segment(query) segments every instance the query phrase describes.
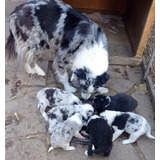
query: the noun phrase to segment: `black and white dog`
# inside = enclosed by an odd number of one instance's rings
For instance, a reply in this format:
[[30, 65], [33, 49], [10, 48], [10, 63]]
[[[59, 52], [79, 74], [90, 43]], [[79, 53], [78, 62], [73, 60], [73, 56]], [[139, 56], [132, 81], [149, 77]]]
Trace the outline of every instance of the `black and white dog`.
[[[88, 120], [93, 114], [94, 110], [92, 106], [89, 104], [83, 104], [79, 105], [60, 105], [56, 107], [53, 108], [47, 112], [48, 119], [49, 123], [49, 134], [52, 134], [53, 129], [57, 123], [58, 122], [62, 122], [66, 120], [74, 114], [76, 113], [80, 113], [82, 115], [83, 125], [87, 126], [86, 125], [88, 124], [86, 124]], [[78, 138], [80, 138], [78, 134], [77, 137]]]
[[138, 103], [133, 97], [124, 93], [119, 93], [113, 96], [107, 96], [101, 95], [95, 96], [95, 98], [93, 100], [93, 106], [98, 115], [102, 112], [106, 110], [111, 110], [125, 112], [129, 112], [133, 111], [137, 107]]
[[[89, 140], [88, 150], [84, 153], [88, 156], [92, 156], [94, 152], [96, 154], [104, 153], [105, 156], [109, 156], [112, 148], [112, 135], [113, 135], [111, 127], [110, 127], [106, 121], [99, 116], [95, 115], [94, 115], [89, 119], [87, 127], [87, 132], [89, 133], [89, 137], [90, 141]], [[94, 146], [94, 150], [93, 148]]]
[[31, 0], [19, 6], [11, 13], [9, 22], [10, 34], [5, 48], [6, 52], [6, 59], [10, 60], [14, 60], [18, 58], [23, 58], [25, 63], [25, 68], [26, 72], [33, 74], [37, 74], [43, 76], [45, 75], [44, 71], [37, 65], [37, 59], [47, 59], [53, 60], [53, 67], [58, 81], [63, 84], [65, 90], [72, 92], [76, 92], [76, 89], [69, 84], [69, 73], [71, 73], [70, 79], [74, 86], [81, 88], [81, 98], [87, 99], [95, 92], [105, 93], [109, 92], [107, 88], [102, 87], [106, 82], [109, 78], [109, 76], [106, 72], [108, 68], [108, 59], [107, 40], [105, 34], [98, 25], [89, 19], [83, 14], [79, 11], [64, 3], [57, 0]]
[[77, 136], [77, 135], [81, 129], [83, 124], [82, 121], [82, 115], [80, 113], [76, 113], [70, 117], [66, 120], [62, 122], [58, 121], [56, 125], [53, 126], [53, 129], [50, 138], [51, 146], [48, 151], [49, 152], [54, 149], [58, 147], [60, 147], [64, 149], [65, 150], [75, 150], [75, 148], [74, 146], [70, 146], [70, 142], [73, 136]]
[[121, 135], [124, 131], [130, 134], [130, 135], [129, 139], [125, 140], [123, 140], [122, 144], [127, 144], [135, 142], [141, 135], [146, 134], [147, 137], [151, 139], [156, 139], [150, 134], [151, 132], [151, 128], [149, 124], [145, 118], [141, 116], [131, 112], [126, 112], [112, 111], [106, 110], [99, 115], [106, 120], [107, 120], [108, 124], [114, 129], [113, 137], [113, 141]]
[[62, 90], [57, 88], [53, 88], [49, 87], [51, 88], [44, 88], [39, 91], [38, 91], [37, 95], [38, 105], [38, 109], [39, 107], [41, 114], [42, 112], [42, 115], [47, 122], [48, 120], [48, 116], [47, 114], [48, 110], [49, 110], [54, 107], [61, 105], [69, 105], [82, 104], [82, 103], [79, 98], [74, 95], [71, 93], [67, 91]]

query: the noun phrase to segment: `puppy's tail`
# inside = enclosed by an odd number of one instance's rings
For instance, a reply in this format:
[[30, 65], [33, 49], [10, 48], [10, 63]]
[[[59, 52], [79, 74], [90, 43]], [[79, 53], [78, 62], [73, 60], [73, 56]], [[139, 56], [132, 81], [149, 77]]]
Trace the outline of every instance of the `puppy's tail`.
[[8, 38], [7, 42], [5, 46], [5, 57], [8, 62], [14, 62], [17, 58], [17, 54], [15, 50], [15, 39], [10, 29], [10, 34]]
[[147, 129], [146, 136], [151, 139], [155, 139], [155, 137], [151, 135], [151, 128], [149, 124], [147, 124]]

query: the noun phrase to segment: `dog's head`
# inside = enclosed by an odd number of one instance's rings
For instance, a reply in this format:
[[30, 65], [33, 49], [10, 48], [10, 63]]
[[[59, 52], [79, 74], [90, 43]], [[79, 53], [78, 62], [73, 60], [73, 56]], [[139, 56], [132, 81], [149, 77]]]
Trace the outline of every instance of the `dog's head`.
[[95, 96], [93, 104], [95, 111], [99, 114], [104, 111], [106, 110], [109, 105], [111, 101], [110, 97], [108, 96], [100, 95], [96, 95], [98, 96]]
[[83, 69], [79, 69], [75, 70], [73, 74], [72, 75], [71, 80], [73, 84], [73, 85], [78, 86], [81, 88], [81, 97], [86, 100], [86, 99], [90, 98], [91, 95], [96, 92], [98, 88], [103, 86], [106, 83], [110, 76], [106, 73], [106, 72], [98, 76], [92, 76], [94, 75], [90, 73], [90, 71], [85, 68]]
[[83, 117], [84, 122], [85, 121], [89, 121], [87, 120], [93, 115], [94, 111], [93, 107], [89, 104], [82, 104], [81, 107], [82, 108], [81, 113]]

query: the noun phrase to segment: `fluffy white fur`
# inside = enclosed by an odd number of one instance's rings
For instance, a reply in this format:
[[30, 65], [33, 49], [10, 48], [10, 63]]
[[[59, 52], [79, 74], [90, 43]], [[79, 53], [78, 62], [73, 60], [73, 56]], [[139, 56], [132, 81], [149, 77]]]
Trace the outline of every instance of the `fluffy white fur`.
[[102, 74], [108, 69], [108, 53], [105, 49], [104, 51], [104, 46], [101, 44], [95, 44], [95, 45], [89, 48], [85, 48], [77, 54], [73, 62], [72, 70], [73, 72], [78, 68], [83, 68], [85, 67], [89, 69], [90, 71], [90, 73], [93, 78]]
[[152, 139], [156, 138], [154, 137], [150, 134], [151, 130], [151, 128], [149, 124], [145, 118], [137, 114], [130, 112], [126, 112], [112, 111], [106, 110], [99, 115], [106, 120], [107, 120], [108, 124], [112, 126], [114, 130], [113, 139], [113, 141], [121, 135], [124, 131], [130, 134], [130, 135], [129, 139], [125, 140], [121, 143], [126, 144], [127, 144], [135, 142], [141, 135], [146, 134], [147, 137], [151, 139]]

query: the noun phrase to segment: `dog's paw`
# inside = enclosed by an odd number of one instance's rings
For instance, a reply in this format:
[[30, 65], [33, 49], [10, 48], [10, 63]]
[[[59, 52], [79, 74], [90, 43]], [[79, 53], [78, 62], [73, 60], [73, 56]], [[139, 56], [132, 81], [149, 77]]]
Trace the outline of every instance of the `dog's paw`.
[[48, 154], [52, 149], [53, 151], [53, 149], [52, 145], [48, 150]]
[[41, 76], [45, 76], [46, 75], [44, 71], [36, 64], [35, 63], [34, 69], [37, 75]]
[[65, 149], [66, 150], [75, 150], [75, 147], [74, 146], [70, 146]]
[[44, 111], [44, 113], [42, 113], [42, 115], [47, 122], [49, 120], [47, 115]]
[[103, 94], [108, 92], [108, 88], [100, 87], [99, 87], [97, 91], [101, 94]]
[[74, 93], [78, 90], [77, 89], [71, 86], [67, 86], [66, 88], [65, 86], [65, 90], [66, 90], [70, 92]]
[[88, 151], [87, 149], [84, 153], [87, 157], [88, 155]]
[[123, 140], [122, 143], [123, 144], [129, 144], [131, 143], [127, 140]]

